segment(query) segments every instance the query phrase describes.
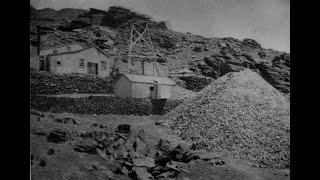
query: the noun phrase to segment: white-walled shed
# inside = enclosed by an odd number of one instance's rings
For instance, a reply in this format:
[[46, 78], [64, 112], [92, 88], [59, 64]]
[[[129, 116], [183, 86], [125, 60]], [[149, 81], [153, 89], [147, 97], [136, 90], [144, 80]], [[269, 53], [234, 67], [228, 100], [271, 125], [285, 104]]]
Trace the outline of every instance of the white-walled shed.
[[173, 81], [167, 77], [155, 76], [138, 75], [130, 74], [125, 74], [116, 82], [115, 87], [115, 92], [116, 96], [121, 97], [145, 98], [162, 99], [170, 99], [174, 86], [176, 85], [174, 81]]

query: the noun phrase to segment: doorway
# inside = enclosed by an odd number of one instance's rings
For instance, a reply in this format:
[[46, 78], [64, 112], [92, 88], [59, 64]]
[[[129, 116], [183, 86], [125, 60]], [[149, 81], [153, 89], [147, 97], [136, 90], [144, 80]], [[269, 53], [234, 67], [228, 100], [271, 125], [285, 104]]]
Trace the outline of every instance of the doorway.
[[94, 75], [98, 75], [98, 63], [96, 63], [88, 62], [87, 65], [88, 74]]
[[155, 81], [154, 80], [154, 84], [150, 87], [150, 95], [152, 99], [157, 99], [158, 98], [157, 94], [158, 96], [158, 87], [157, 83], [159, 82]]
[[44, 60], [39, 60], [40, 64], [39, 70], [42, 71], [46, 70], [45, 69], [45, 67]]

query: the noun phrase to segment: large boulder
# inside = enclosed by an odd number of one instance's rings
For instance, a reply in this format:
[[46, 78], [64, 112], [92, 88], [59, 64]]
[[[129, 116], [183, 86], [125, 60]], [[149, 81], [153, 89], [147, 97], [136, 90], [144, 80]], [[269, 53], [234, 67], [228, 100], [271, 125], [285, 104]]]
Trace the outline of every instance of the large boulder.
[[118, 6], [110, 6], [108, 10], [105, 17], [102, 20], [102, 25], [103, 25], [114, 28], [120, 27], [122, 25], [132, 20], [149, 20], [150, 18], [143, 14], [141, 14], [137, 13], [125, 8]]
[[221, 57], [213, 56], [209, 57], [205, 57], [204, 60], [206, 64], [212, 68], [216, 72], [213, 74], [217, 75], [214, 77], [212, 78], [217, 78], [224, 75], [225, 74], [233, 71], [230, 67], [226, 61], [226, 60]]
[[258, 56], [263, 59], [266, 58], [266, 53], [262, 51], [260, 51], [259, 53], [258, 51]]
[[258, 49], [262, 48], [261, 45], [261, 44], [254, 40], [253, 39], [245, 38], [246, 39], [242, 39], [244, 40], [242, 41], [244, 45], [246, 45], [253, 48], [260, 48]]
[[69, 23], [65, 25], [59, 26], [58, 29], [62, 31], [72, 31], [72, 30], [81, 28], [88, 27], [91, 25], [91, 20], [89, 18], [83, 17], [85, 18], [80, 18], [70, 22], [71, 23]]
[[[274, 66], [279, 66], [279, 64], [274, 64], [271, 66], [267, 64], [263, 63], [257, 63], [256, 66], [257, 70], [262, 77], [268, 82], [280, 91], [286, 94], [290, 92], [290, 69], [287, 67], [282, 66], [282, 68], [276, 67]], [[277, 57], [276, 60], [278, 60]]]
[[184, 81], [185, 81], [186, 85], [186, 89], [198, 92], [199, 91], [206, 87], [212, 80], [211, 78], [202, 77], [196, 76], [183, 76], [185, 77], [180, 77], [178, 78]]
[[273, 65], [277, 65], [282, 64], [286, 66], [290, 67], [290, 54], [284, 53], [278, 56], [275, 56], [272, 61]]

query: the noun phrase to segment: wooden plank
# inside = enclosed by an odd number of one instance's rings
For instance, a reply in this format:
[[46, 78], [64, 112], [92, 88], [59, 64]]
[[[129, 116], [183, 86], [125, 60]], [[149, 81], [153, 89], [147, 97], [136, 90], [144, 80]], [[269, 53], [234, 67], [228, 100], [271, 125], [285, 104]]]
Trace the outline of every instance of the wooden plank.
[[135, 33], [137, 33], [139, 37], [131, 44], [131, 46], [135, 46], [133, 45], [140, 39], [144, 40], [147, 45], [151, 48], [151, 47], [148, 42], [144, 39], [142, 35], [148, 30], [146, 28], [142, 33], [141, 35], [133, 26], [133, 30], [137, 32]]
[[151, 58], [151, 59], [155, 58], [159, 58], [160, 57], [152, 56], [148, 56], [134, 55], [128, 55], [126, 56], [134, 57], [147, 58]]
[[133, 29], [133, 25], [132, 27], [130, 37], [130, 43], [129, 52], [128, 67], [127, 73], [129, 74], [130, 72], [131, 58], [130, 54], [131, 55], [132, 46], [131, 45], [132, 41]]
[[[151, 43], [151, 47], [153, 54], [155, 54], [154, 49], [152, 42], [151, 35], [150, 31], [147, 25], [146, 24], [146, 29], [148, 29], [149, 39]], [[159, 75], [158, 67], [156, 66], [158, 74]], [[156, 65], [156, 61], [154, 59], [154, 65]], [[154, 76], [154, 71], [153, 74]], [[153, 67], [153, 69], [154, 69], [154, 68]]]

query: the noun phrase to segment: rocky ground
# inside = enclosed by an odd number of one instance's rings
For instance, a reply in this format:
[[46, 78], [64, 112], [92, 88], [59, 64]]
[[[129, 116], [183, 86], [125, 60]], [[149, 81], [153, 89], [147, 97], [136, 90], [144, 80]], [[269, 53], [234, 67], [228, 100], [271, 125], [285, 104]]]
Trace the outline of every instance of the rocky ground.
[[182, 140], [164, 128], [154, 124], [158, 116], [134, 116], [112, 115], [100, 115], [94, 116], [79, 114], [38, 112], [40, 111], [31, 110], [30, 115], [31, 169], [32, 179], [127, 179], [181, 179], [185, 180], [189, 179], [193, 180], [200, 179], [290, 179], [289, 172], [284, 171], [250, 168], [245, 161], [236, 161], [229, 158], [227, 154], [218, 154], [195, 151], [189, 149], [190, 144]]
[[[31, 145], [32, 179], [53, 179], [49, 177], [60, 179], [171, 179], [289, 179], [291, 171], [287, 168], [274, 168], [270, 166], [268, 156], [269, 150], [263, 157], [260, 153], [264, 148], [255, 147], [256, 152], [255, 157], [264, 160], [262, 164], [256, 162], [249, 158], [242, 158], [234, 155], [233, 150], [222, 144], [211, 149], [203, 148], [205, 144], [193, 139], [186, 138], [187, 134], [199, 132], [199, 127], [205, 122], [197, 123], [189, 129], [185, 129], [180, 133], [163, 127], [163, 121], [173, 119], [175, 128], [187, 128], [186, 123], [204, 117], [216, 112], [210, 110], [217, 109], [219, 103], [214, 101], [215, 97], [201, 99], [209, 103], [213, 99], [211, 103], [215, 108], [197, 105], [191, 109], [185, 108], [187, 104], [202, 96], [206, 92], [210, 92], [211, 84], [203, 90], [197, 93], [183, 88], [185, 84], [176, 87], [172, 99], [168, 100], [163, 112], [168, 115], [153, 115], [152, 106], [148, 100], [136, 99], [127, 99], [115, 97], [111, 94], [81, 96], [76, 94], [63, 95], [46, 95], [34, 93], [31, 97], [31, 121], [30, 137]], [[247, 84], [251, 87], [257, 78], [261, 84], [254, 87], [259, 89], [266, 86], [279, 96], [277, 101], [283, 95], [272, 87], [260, 77], [242, 79], [252, 82]], [[120, 133], [115, 131], [120, 124], [128, 124], [131, 128], [130, 132]], [[137, 147], [133, 144], [139, 144], [149, 152], [142, 157], [136, 154]], [[227, 128], [219, 128], [220, 137], [227, 135], [233, 137], [227, 129], [233, 127], [231, 122]], [[190, 113], [197, 118], [188, 118], [178, 125], [174, 119], [178, 116], [188, 117]], [[147, 141], [137, 140], [141, 131], [147, 134]], [[268, 123], [278, 118], [272, 118], [267, 121], [267, 126], [277, 127], [282, 123], [268, 124]], [[248, 147], [247, 152], [251, 152], [251, 145], [246, 142], [256, 142], [249, 138], [244, 144]], [[248, 107], [254, 98], [239, 104]], [[206, 116], [197, 114], [199, 108], [206, 111]], [[221, 116], [228, 120], [230, 112]], [[165, 141], [169, 147], [160, 148]], [[204, 129], [207, 135], [212, 135], [209, 130]], [[272, 128], [270, 132], [273, 136], [276, 129]], [[198, 153], [197, 149], [209, 150]], [[223, 77], [212, 84], [223, 81]], [[239, 140], [240, 144], [242, 136], [238, 134]], [[287, 149], [279, 151], [286, 154]], [[201, 142], [208, 140], [204, 136]], [[262, 91], [266, 96], [269, 91]], [[255, 135], [250, 131], [249, 136]], [[267, 138], [262, 141], [268, 143]], [[211, 141], [206, 145], [213, 145]], [[232, 112], [238, 113], [234, 108]], [[211, 123], [210, 119], [205, 123]], [[250, 127], [250, 123], [244, 123]], [[126, 158], [120, 157], [126, 154]], [[280, 109], [286, 107], [281, 105]], [[237, 86], [233, 85], [233, 89]], [[241, 110], [245, 113], [245, 109]]]
[[[290, 155], [288, 111], [290, 97], [290, 54], [269, 49], [265, 49], [253, 39], [217, 38], [208, 38], [188, 33], [182, 33], [169, 30], [165, 21], [156, 22], [151, 18], [120, 7], [111, 7], [108, 11], [93, 9], [88, 10], [70, 9], [55, 10], [51, 9], [36, 10], [30, 7], [30, 54], [35, 55], [37, 41], [36, 26], [41, 24], [41, 47], [46, 48], [73, 42], [79, 42], [86, 45], [94, 44], [106, 50], [106, 43], [114, 46], [108, 52], [114, 59], [121, 45], [128, 41], [121, 30], [126, 31], [126, 23], [137, 20], [149, 20], [152, 41], [164, 71], [177, 67], [186, 67], [197, 75], [186, 77], [171, 77], [178, 85], [174, 90], [172, 99], [168, 100], [162, 115], [154, 115], [150, 101], [138, 99], [126, 99], [114, 97], [113, 87], [116, 77], [106, 78], [97, 78], [75, 75], [56, 76], [44, 73], [31, 72], [30, 81], [31, 85], [30, 138], [32, 179], [178, 179], [184, 180], [193, 179], [290, 179], [289, 155]], [[245, 70], [250, 69], [258, 74], [243, 79], [230, 80], [228, 73]], [[164, 121], [171, 122], [170, 129], [162, 126]], [[125, 57], [120, 56], [121, 63], [126, 64]], [[239, 149], [238, 145], [242, 145], [238, 154], [235, 150]], [[209, 143], [201, 143], [201, 138]], [[201, 148], [208, 151], [195, 151]], [[121, 72], [122, 66], [118, 66]]]

